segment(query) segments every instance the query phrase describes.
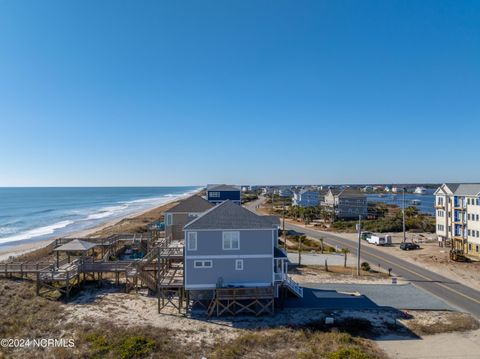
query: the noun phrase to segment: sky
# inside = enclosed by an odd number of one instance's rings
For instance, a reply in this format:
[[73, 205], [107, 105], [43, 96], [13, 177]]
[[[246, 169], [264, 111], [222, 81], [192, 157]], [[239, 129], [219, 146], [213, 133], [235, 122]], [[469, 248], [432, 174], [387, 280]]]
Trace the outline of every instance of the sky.
[[109, 186], [202, 185], [207, 183], [266, 184], [403, 183], [480, 182], [480, 1], [313, 1], [291, 0], [145, 1], [93, 0], [74, 1], [0, 0], [0, 186]]

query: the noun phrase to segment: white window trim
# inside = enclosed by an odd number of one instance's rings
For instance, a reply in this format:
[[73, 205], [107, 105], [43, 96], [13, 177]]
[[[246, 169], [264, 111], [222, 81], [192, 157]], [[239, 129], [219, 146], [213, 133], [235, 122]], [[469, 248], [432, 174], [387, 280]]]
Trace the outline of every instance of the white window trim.
[[[197, 232], [187, 232], [187, 250], [192, 251], [196, 251], [197, 249]], [[190, 240], [193, 239], [194, 239], [194, 244], [196, 245], [192, 246], [189, 244], [191, 244]], [[193, 238], [190, 238], [192, 234]]]
[[165, 224], [169, 226], [172, 225], [173, 221], [173, 215], [171, 213], [167, 213], [166, 215], [165, 222], [166, 222]]
[[[243, 259], [236, 259], [235, 262], [235, 270], [239, 271], [243, 271], [244, 269], [244, 263]], [[241, 264], [241, 266], [240, 267], [237, 265]]]
[[[202, 269], [211, 268], [213, 267], [213, 261], [211, 260], [195, 260], [194, 263], [194, 268]], [[206, 265], [206, 263], [209, 263], [209, 265]]]
[[[240, 250], [240, 232], [238, 231], [225, 231], [223, 232], [222, 233], [222, 249], [225, 250]], [[238, 248], [225, 248], [225, 234], [230, 234], [232, 233], [236, 233], [238, 236]], [[230, 240], [230, 244], [232, 243]]]

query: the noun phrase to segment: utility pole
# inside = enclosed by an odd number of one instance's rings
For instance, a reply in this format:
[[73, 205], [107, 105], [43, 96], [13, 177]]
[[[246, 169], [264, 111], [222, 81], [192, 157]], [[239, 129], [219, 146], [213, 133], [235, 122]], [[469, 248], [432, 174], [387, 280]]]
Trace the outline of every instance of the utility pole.
[[361, 247], [361, 215], [359, 215], [359, 221], [357, 225], [358, 235], [358, 239], [357, 256], [357, 276], [360, 276], [360, 265]]
[[283, 213], [283, 225], [282, 232], [283, 236], [284, 246], [285, 252], [287, 249], [287, 245], [286, 241], [287, 239], [285, 229], [285, 213], [286, 209], [285, 202], [284, 200]]
[[302, 244], [302, 237], [304, 236], [300, 235], [298, 238], [298, 266], [301, 267], [301, 260]]
[[402, 213], [403, 221], [403, 242], [406, 242], [406, 232], [405, 215], [405, 195], [406, 189], [407, 188], [403, 187], [403, 209]]

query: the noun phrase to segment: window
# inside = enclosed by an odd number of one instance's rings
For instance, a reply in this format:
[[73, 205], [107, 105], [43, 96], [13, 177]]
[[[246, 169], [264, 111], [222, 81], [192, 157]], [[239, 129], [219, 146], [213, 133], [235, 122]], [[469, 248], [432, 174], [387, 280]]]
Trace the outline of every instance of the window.
[[480, 237], [480, 231], [476, 231], [476, 237]]
[[172, 225], [173, 220], [172, 215], [173, 214], [166, 214], [166, 225]]
[[235, 261], [235, 270], [243, 270], [243, 259], [238, 259], [236, 260]]
[[238, 232], [223, 232], [222, 235], [222, 246], [223, 250], [239, 250], [240, 248], [240, 233]]
[[478, 244], [477, 246], [476, 244], [476, 252], [479, 252], [479, 248], [480, 249]]
[[209, 197], [214, 198], [220, 198], [220, 192], [209, 192]]
[[187, 232], [187, 249], [190, 250], [197, 250], [197, 232]]
[[[471, 230], [468, 230], [468, 236], [471, 236]], [[474, 233], [473, 234], [474, 236]]]
[[194, 268], [212, 268], [213, 266], [213, 262], [210, 260], [195, 260], [194, 263]]

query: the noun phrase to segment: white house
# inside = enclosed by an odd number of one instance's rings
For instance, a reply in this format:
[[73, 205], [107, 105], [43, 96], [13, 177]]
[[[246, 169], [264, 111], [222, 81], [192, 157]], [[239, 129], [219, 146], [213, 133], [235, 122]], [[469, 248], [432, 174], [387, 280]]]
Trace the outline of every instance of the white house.
[[452, 244], [452, 248], [462, 251], [466, 254], [480, 259], [480, 184], [470, 184], [446, 183], [439, 187], [435, 192], [436, 226], [436, 233], [439, 241], [445, 243], [448, 239]]

